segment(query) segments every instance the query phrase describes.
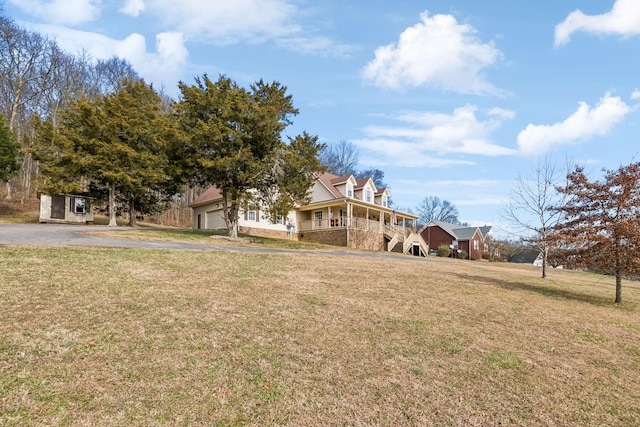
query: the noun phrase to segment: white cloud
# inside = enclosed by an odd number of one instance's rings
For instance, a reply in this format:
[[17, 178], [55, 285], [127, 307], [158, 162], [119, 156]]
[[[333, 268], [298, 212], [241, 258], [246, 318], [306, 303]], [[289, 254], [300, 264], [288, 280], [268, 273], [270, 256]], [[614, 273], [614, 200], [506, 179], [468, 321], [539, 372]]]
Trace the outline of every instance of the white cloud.
[[614, 4], [612, 10], [606, 13], [599, 15], [587, 15], [579, 10], [575, 10], [562, 22], [555, 27], [555, 39], [554, 43], [556, 47], [563, 45], [569, 42], [571, 36], [574, 32], [581, 31], [597, 34], [616, 34], [624, 36], [631, 36], [640, 34], [640, 2], [637, 0], [617, 0]]
[[483, 119], [479, 119], [477, 109], [473, 104], [455, 109], [452, 114], [428, 112], [408, 112], [392, 117], [397, 122], [401, 122], [401, 125], [387, 126], [377, 125], [364, 128], [367, 137], [352, 142], [366, 150], [380, 154], [386, 163], [403, 166], [445, 166], [453, 164], [471, 162], [435, 158], [426, 153], [435, 153], [439, 155], [464, 154], [495, 156], [515, 154], [514, 150], [491, 143], [491, 134], [502, 125], [504, 121], [513, 117], [513, 112], [501, 109], [492, 109], [485, 113]]
[[119, 9], [120, 13], [134, 17], [138, 17], [141, 13], [145, 11], [145, 5], [143, 0], [126, 0], [126, 1], [123, 7]]
[[154, 15], [167, 26], [183, 33], [187, 39], [209, 42], [223, 45], [236, 43], [241, 41], [248, 42], [255, 42], [297, 34], [301, 31], [294, 19], [299, 9], [289, 0], [244, 0], [222, 1], [183, 0], [179, 2], [172, 0], [146, 0], [146, 9]]
[[529, 124], [524, 130], [520, 132], [517, 138], [518, 145], [521, 151], [526, 154], [536, 155], [541, 154], [551, 149], [555, 146], [587, 140], [596, 135], [604, 135], [624, 119], [624, 118], [632, 109], [622, 101], [620, 97], [613, 97], [607, 93], [593, 109], [584, 102], [580, 102], [578, 110], [562, 122], [549, 125], [537, 125]]
[[432, 156], [418, 149], [414, 143], [400, 140], [395, 138], [379, 138], [370, 139], [372, 138], [350, 140], [355, 145], [365, 150], [364, 154], [361, 159], [360, 163], [369, 165], [373, 167], [389, 166], [388, 165], [414, 168], [421, 167], [446, 167], [456, 165], [472, 165], [475, 163], [470, 161], [449, 159]]
[[186, 65], [188, 54], [183, 35], [175, 32], [167, 32], [156, 35], [156, 52], [147, 52], [147, 44], [144, 36], [134, 33], [122, 40], [113, 39], [97, 33], [79, 31], [61, 27], [45, 25], [32, 25], [33, 30], [53, 36], [60, 47], [74, 55], [83, 51], [96, 59], [108, 59], [116, 55], [130, 62], [139, 75], [149, 83], [153, 83], [159, 88], [164, 86], [171, 96], [177, 89], [177, 83], [182, 77], [183, 70]]
[[115, 47], [115, 54], [120, 57], [128, 60], [132, 65], [136, 71], [148, 81], [156, 83], [158, 85], [163, 85], [169, 90], [173, 90], [179, 79], [183, 67], [186, 63], [188, 54], [184, 44], [183, 34], [179, 33], [161, 33], [156, 36], [156, 53], [151, 53], [147, 52], [146, 42], [144, 37], [138, 34], [132, 34], [122, 41], [117, 43]]
[[61, 25], [78, 25], [87, 22], [93, 21], [99, 17], [101, 9], [101, 0], [53, 0], [49, 1], [43, 0], [9, 0], [9, 2], [26, 13], [39, 18], [46, 22]]
[[129, 61], [137, 72], [148, 82], [153, 82], [157, 88], [164, 87], [171, 96], [177, 91], [176, 86], [181, 77], [182, 71], [187, 61], [188, 53], [184, 43], [184, 39], [182, 33], [169, 32], [157, 34], [156, 39], [156, 52], [147, 52], [146, 39], [138, 34], [133, 34], [115, 45], [115, 54]]
[[421, 22], [405, 30], [400, 36], [398, 43], [379, 47], [375, 52], [375, 58], [363, 70], [363, 77], [377, 86], [394, 89], [423, 86], [440, 88], [466, 94], [500, 94], [500, 91], [485, 81], [482, 71], [502, 58], [502, 54], [492, 42], [482, 43], [475, 35], [475, 30], [472, 26], [459, 24], [453, 16], [436, 14], [432, 17], [425, 11], [421, 16]]
[[632, 93], [630, 97], [631, 100], [640, 100], [640, 91], [639, 89], [635, 89]]

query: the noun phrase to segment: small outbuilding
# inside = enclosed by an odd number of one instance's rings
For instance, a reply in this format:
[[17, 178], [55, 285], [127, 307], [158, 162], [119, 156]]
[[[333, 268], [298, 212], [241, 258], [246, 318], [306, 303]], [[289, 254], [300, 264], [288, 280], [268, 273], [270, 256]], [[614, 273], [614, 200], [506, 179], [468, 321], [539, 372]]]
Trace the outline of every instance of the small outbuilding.
[[52, 222], [61, 223], [88, 223], [93, 222], [94, 218], [93, 211], [91, 207], [91, 202], [92, 198], [80, 195], [51, 195], [41, 194], [40, 199], [40, 208], [39, 221], [42, 223]]

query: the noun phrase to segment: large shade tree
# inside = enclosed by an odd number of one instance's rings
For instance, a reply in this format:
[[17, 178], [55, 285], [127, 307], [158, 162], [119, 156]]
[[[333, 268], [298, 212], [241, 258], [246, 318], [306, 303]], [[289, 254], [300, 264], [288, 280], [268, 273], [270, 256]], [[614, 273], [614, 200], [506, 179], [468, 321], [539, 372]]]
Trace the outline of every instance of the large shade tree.
[[261, 204], [266, 207], [265, 212], [268, 217], [285, 214], [296, 203], [305, 201], [315, 173], [323, 169], [317, 157], [322, 146], [315, 137], [305, 134], [297, 136], [286, 141], [282, 133], [291, 123], [291, 118], [298, 113], [286, 88], [277, 82], [267, 83], [261, 80], [245, 89], [226, 76], [220, 76], [216, 82], [205, 75], [195, 79], [195, 84], [189, 85], [182, 82], [178, 85], [182, 95], [177, 107], [178, 116], [187, 137], [184, 143], [176, 148], [176, 158], [181, 158], [181, 173], [200, 185], [212, 185], [217, 187], [223, 196], [222, 203], [225, 220], [230, 237], [236, 237], [240, 209], [250, 204]]
[[90, 99], [83, 98], [73, 102], [62, 112], [59, 125], [52, 120], [36, 121], [37, 138], [31, 153], [41, 164], [41, 189], [47, 193], [90, 192], [107, 195], [111, 225], [116, 225], [116, 208], [119, 201], [129, 213], [129, 225], [135, 225], [137, 212], [150, 213], [160, 209], [164, 198], [175, 192], [175, 182], [168, 173], [169, 167], [168, 146], [177, 135], [177, 130], [158, 93], [143, 81], [126, 79], [115, 93]]
[[563, 213], [564, 219], [555, 227], [553, 237], [562, 250], [558, 250], [558, 255], [568, 264], [592, 268], [615, 275], [616, 282], [615, 303], [622, 303], [622, 276], [636, 273], [640, 265], [640, 258], [638, 254], [640, 250], [640, 163], [633, 163], [614, 170], [604, 170], [604, 180], [590, 180], [583, 168], [577, 167], [568, 176], [568, 183], [557, 190], [567, 196], [567, 201], [556, 209]]

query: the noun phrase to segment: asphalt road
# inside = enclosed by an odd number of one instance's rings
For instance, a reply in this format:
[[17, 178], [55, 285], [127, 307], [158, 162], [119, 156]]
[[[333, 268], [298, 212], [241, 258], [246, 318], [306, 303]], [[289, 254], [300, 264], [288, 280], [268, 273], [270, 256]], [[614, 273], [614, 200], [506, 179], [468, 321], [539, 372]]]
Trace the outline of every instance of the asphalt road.
[[122, 227], [113, 227], [93, 225], [37, 224], [0, 224], [0, 247], [4, 245], [33, 246], [60, 246], [126, 248], [172, 249], [189, 250], [209, 250], [243, 252], [260, 253], [305, 253], [347, 256], [425, 261], [427, 258], [381, 252], [368, 252], [337, 250], [298, 250], [274, 249], [251, 246], [242, 246], [218, 244], [214, 241], [210, 244], [202, 243], [157, 241], [149, 240], [119, 239], [102, 232], [117, 230], [126, 230]]

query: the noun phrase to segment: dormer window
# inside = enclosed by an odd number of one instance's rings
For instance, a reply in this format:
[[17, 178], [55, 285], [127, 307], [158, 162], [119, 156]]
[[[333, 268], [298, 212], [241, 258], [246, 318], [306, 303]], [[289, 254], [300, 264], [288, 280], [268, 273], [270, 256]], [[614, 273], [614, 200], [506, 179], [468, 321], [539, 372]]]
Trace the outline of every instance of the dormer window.
[[388, 197], [386, 195], [382, 195], [382, 206], [384, 207], [388, 207]]
[[352, 198], [353, 196], [353, 185], [351, 182], [347, 182], [346, 185], [346, 196]]
[[372, 188], [367, 187], [365, 190], [365, 201], [368, 203], [372, 203], [373, 201], [373, 193], [371, 189]]

